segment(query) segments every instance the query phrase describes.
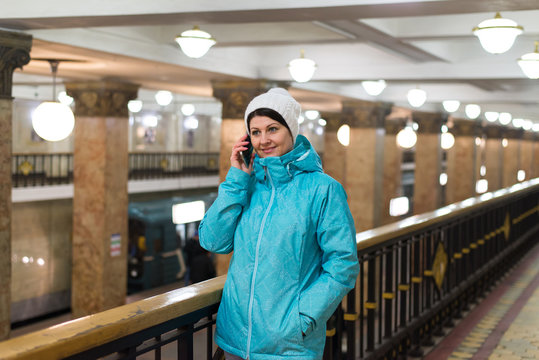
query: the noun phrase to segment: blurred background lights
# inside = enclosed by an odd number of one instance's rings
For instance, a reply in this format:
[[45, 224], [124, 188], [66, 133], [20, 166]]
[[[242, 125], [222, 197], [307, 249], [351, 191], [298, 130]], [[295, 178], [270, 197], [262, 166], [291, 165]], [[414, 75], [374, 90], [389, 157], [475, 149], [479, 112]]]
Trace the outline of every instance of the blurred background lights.
[[350, 142], [350, 129], [349, 125], [343, 125], [338, 129], [337, 133], [337, 137], [339, 142], [344, 146], [349, 146]]
[[169, 105], [172, 101], [173, 97], [172, 93], [169, 91], [163, 90], [159, 90], [155, 95], [155, 99], [157, 103], [161, 106], [165, 106]]
[[133, 113], [137, 113], [141, 111], [143, 106], [143, 102], [140, 100], [130, 100], [128, 103], [128, 107], [129, 111]]
[[488, 111], [484, 113], [486, 120], [490, 122], [496, 122], [494, 121], [498, 120], [499, 114], [498, 112]]
[[499, 115], [499, 122], [503, 125], [507, 125], [511, 122], [512, 118], [512, 116], [510, 113], [506, 112], [501, 112]]
[[476, 193], [480, 194], [485, 193], [488, 189], [488, 181], [485, 179], [481, 179], [476, 182]]
[[460, 106], [460, 101], [456, 100], [446, 100], [442, 102], [442, 104], [445, 110], [446, 111], [450, 113], [457, 111]]
[[319, 112], [316, 110], [306, 110], [305, 113], [305, 117], [310, 120], [314, 120], [319, 117]]
[[61, 91], [58, 95], [58, 101], [63, 104], [67, 106], [70, 106], [73, 102], [74, 101], [73, 97], [69, 96], [65, 91]]
[[479, 105], [475, 104], [467, 104], [465, 107], [465, 113], [467, 117], [471, 119], [475, 119], [480, 115], [481, 111], [481, 109]]
[[376, 96], [382, 93], [382, 91], [386, 88], [386, 84], [385, 80], [378, 80], [376, 81], [362, 81], [362, 85], [364, 89], [367, 93], [368, 94], [372, 96]]
[[517, 180], [520, 181], [524, 181], [526, 176], [526, 174], [524, 170], [519, 170], [517, 173]]
[[183, 104], [181, 107], [181, 111], [184, 116], [189, 116], [194, 114], [195, 110], [195, 106], [192, 104]]
[[395, 216], [393, 217], [405, 215], [409, 210], [409, 200], [407, 197], [404, 196], [391, 199], [390, 202], [389, 210], [390, 216]]
[[448, 178], [447, 174], [445, 173], [441, 173], [439, 177], [439, 182], [441, 186], [445, 186], [447, 184]]

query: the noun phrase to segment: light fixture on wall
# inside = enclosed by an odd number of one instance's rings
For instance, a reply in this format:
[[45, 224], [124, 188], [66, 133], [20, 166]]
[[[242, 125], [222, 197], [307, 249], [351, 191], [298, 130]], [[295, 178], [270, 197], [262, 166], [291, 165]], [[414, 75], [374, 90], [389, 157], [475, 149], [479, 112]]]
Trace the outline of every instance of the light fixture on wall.
[[452, 148], [455, 142], [455, 138], [453, 134], [448, 131], [447, 126], [442, 126], [441, 143], [441, 147], [445, 150]]
[[465, 112], [466, 116], [470, 119], [476, 119], [481, 113], [481, 108], [479, 105], [475, 104], [467, 104], [465, 107]]
[[385, 89], [387, 84], [386, 84], [385, 80], [375, 80], [377, 81], [369, 80], [365, 80], [367, 81], [362, 81], [361, 84], [364, 89], [367, 93], [369, 95], [373, 96], [377, 96], [382, 93], [384, 89]]
[[539, 41], [535, 41], [535, 48], [534, 52], [525, 54], [518, 60], [518, 64], [526, 76], [531, 79], [539, 79], [539, 51], [538, 49], [539, 45]]
[[500, 54], [509, 50], [512, 46], [517, 36], [523, 32], [523, 27], [518, 25], [515, 21], [502, 18], [499, 12], [497, 12], [494, 18], [485, 20], [472, 29], [473, 34], [478, 37], [483, 48], [486, 51], [493, 54]]
[[166, 90], [159, 90], [155, 95], [155, 99], [157, 103], [161, 106], [166, 106], [170, 104], [172, 102], [173, 96], [171, 92]]
[[422, 106], [426, 101], [427, 97], [426, 91], [418, 88], [416, 88], [408, 91], [407, 95], [407, 99], [410, 105], [417, 108]]
[[194, 26], [193, 29], [184, 31], [180, 35], [175, 38], [175, 40], [178, 44], [185, 55], [192, 58], [199, 58], [205, 55], [209, 50], [212, 46], [216, 44], [216, 40], [208, 33], [204, 31], [200, 30], [198, 26]]
[[295, 81], [302, 83], [307, 82], [311, 80], [317, 67], [315, 61], [311, 59], [305, 58], [303, 48], [300, 52], [300, 57], [292, 60], [289, 62], [288, 67], [290, 74]]
[[345, 124], [340, 127], [337, 132], [337, 138], [340, 143], [344, 146], [349, 146], [350, 142], [350, 126]]
[[410, 123], [408, 123], [405, 127], [404, 129], [400, 130], [397, 134], [396, 139], [397, 143], [401, 148], [408, 149], [412, 148], [416, 144], [417, 140], [417, 136], [415, 132]]
[[50, 65], [53, 79], [53, 97], [52, 101], [46, 101], [41, 103], [34, 111], [32, 115], [32, 125], [35, 132], [42, 138], [48, 141], [59, 141], [63, 140], [69, 136], [74, 128], [75, 120], [74, 115], [70, 107], [60, 102], [56, 101], [56, 76], [60, 60], [54, 59], [38, 59], [48, 61]]
[[442, 102], [443, 107], [446, 112], [451, 113], [457, 111], [460, 106], [460, 101], [456, 100], [446, 100]]

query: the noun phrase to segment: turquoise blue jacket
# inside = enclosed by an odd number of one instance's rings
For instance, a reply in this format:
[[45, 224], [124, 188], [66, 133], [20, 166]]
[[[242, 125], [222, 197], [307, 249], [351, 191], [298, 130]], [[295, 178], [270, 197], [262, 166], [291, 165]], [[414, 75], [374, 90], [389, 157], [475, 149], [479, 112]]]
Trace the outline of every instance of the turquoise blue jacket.
[[354, 226], [343, 188], [338, 182], [322, 172], [320, 159], [306, 138], [299, 134], [293, 150], [281, 157], [255, 158], [252, 175], [232, 167], [219, 188], [219, 195], [202, 220], [199, 231], [201, 245], [209, 251], [224, 254], [234, 251], [230, 264], [217, 317], [216, 342], [226, 352], [248, 359], [321, 359], [325, 342], [326, 322], [347, 292], [352, 289], [359, 271]]

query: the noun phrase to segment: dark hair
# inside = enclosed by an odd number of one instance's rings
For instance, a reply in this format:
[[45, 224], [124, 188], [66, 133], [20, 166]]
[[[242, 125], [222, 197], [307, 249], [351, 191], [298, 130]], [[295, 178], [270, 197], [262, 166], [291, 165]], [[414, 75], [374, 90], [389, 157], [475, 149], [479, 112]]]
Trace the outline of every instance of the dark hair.
[[248, 130], [250, 133], [250, 122], [253, 117], [258, 116], [265, 116], [270, 118], [284, 125], [288, 130], [291, 133], [290, 129], [288, 125], [284, 119], [281, 114], [274, 110], [269, 108], [260, 108], [253, 111], [247, 116], [247, 120]]

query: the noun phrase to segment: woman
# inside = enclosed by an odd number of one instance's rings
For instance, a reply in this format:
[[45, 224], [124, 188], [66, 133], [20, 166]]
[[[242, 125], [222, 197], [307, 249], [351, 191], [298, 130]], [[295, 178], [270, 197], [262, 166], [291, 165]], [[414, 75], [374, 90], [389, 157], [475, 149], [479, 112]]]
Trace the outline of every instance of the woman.
[[201, 245], [209, 251], [225, 254], [234, 251], [230, 264], [217, 317], [216, 342], [225, 352], [226, 359], [322, 359], [325, 340], [326, 322], [347, 292], [352, 289], [359, 270], [353, 221], [346, 200], [346, 194], [340, 184], [322, 172], [320, 159], [306, 138], [298, 133], [301, 108], [285, 89], [274, 88], [252, 100], [245, 113], [245, 122], [254, 150], [248, 167], [242, 158], [241, 152], [248, 150], [247, 134], [233, 146], [230, 160], [232, 166], [219, 189], [219, 195], [201, 222], [199, 230]]

